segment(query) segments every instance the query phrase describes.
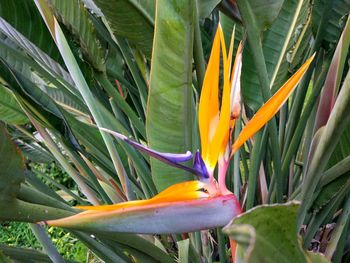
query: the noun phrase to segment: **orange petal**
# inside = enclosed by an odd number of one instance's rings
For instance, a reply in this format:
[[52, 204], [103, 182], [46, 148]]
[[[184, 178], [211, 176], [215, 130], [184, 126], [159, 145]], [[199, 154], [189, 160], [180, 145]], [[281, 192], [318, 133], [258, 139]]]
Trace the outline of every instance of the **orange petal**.
[[189, 181], [187, 182], [179, 183], [171, 186], [152, 198], [145, 200], [140, 200], [118, 203], [119, 204], [96, 206], [76, 206], [76, 208], [84, 210], [93, 211], [107, 211], [118, 210], [133, 207], [141, 207], [147, 205], [167, 202], [171, 202], [191, 200], [205, 198], [210, 196], [201, 189], [205, 189], [205, 184], [199, 181]]
[[221, 154], [225, 152], [228, 141], [228, 136], [230, 120], [230, 86], [229, 65], [226, 50], [225, 42], [223, 32], [221, 27], [219, 24], [218, 29], [220, 34], [220, 38], [222, 50], [223, 64], [223, 85], [222, 100], [219, 121], [216, 127], [215, 133], [212, 140], [210, 142], [210, 154], [208, 160], [210, 166], [214, 168], [217, 162], [219, 154]]
[[292, 77], [271, 97], [257, 112], [253, 117], [242, 130], [238, 138], [234, 143], [232, 148], [231, 155], [237, 151], [244, 143], [264, 126], [277, 112], [283, 104], [288, 98], [291, 93], [295, 88], [301, 79], [308, 68], [311, 62], [313, 61], [315, 54], [310, 57]]
[[218, 29], [213, 42], [212, 50], [205, 75], [201, 92], [200, 100], [199, 105], [199, 126], [201, 142], [202, 152], [203, 159], [206, 159], [209, 153], [210, 127], [211, 124], [218, 114], [219, 108], [218, 93], [219, 77], [220, 55], [220, 34]]

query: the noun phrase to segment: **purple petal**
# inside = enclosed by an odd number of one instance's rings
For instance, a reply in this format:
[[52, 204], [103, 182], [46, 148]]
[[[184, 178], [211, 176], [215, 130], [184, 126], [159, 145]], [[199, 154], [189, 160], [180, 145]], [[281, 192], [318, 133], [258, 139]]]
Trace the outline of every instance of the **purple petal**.
[[162, 161], [164, 161], [172, 163], [178, 163], [185, 162], [191, 160], [193, 156], [191, 152], [189, 151], [183, 154], [165, 153], [159, 152], [149, 148], [132, 140], [131, 140], [124, 135], [121, 134], [104, 128], [100, 128], [100, 130], [107, 132], [113, 135], [117, 138], [123, 140], [134, 147], [135, 148], [141, 151], [146, 153], [151, 156]]
[[193, 168], [196, 172], [197, 175], [201, 178], [205, 178], [205, 179], [209, 178], [209, 175], [207, 169], [199, 151], [197, 151], [195, 155], [193, 166]]
[[111, 130], [104, 128], [100, 128], [101, 131], [104, 131], [113, 135], [117, 138], [122, 140], [140, 151], [144, 152], [153, 157], [171, 166], [176, 167], [189, 172], [196, 175], [200, 177], [202, 177], [202, 173], [198, 173], [199, 170], [193, 169], [179, 163], [184, 162], [191, 160], [193, 157], [192, 153], [189, 151], [183, 154], [164, 153], [153, 150], [126, 137], [126, 136]]

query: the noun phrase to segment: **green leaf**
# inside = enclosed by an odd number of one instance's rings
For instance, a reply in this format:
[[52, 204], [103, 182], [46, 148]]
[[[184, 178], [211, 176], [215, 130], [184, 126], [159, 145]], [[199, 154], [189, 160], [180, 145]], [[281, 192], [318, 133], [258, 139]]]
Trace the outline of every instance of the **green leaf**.
[[309, 167], [303, 187], [302, 194], [302, 203], [299, 221], [301, 224], [305, 218], [308, 209], [312, 204], [312, 197], [320, 180], [322, 174], [327, 167], [328, 162], [332, 158], [334, 151], [337, 147], [338, 143], [345, 137], [343, 137], [349, 126], [350, 120], [347, 109], [350, 107], [350, 71], [348, 70], [343, 84], [333, 108], [332, 113], [329, 118], [320, 138], [320, 141], [313, 154], [313, 157], [309, 164]]
[[57, 200], [57, 199], [48, 195], [47, 194], [40, 191], [31, 186], [25, 185], [27, 184], [22, 184], [20, 190], [18, 194], [18, 199], [29, 203], [42, 205], [70, 211], [74, 212], [75, 210], [61, 200]]
[[92, 22], [89, 18], [89, 14], [88, 11], [80, 0], [49, 0], [49, 2], [52, 6], [59, 20], [63, 22], [73, 33], [78, 40], [82, 51], [88, 60], [94, 68], [100, 71], [105, 71], [105, 67], [104, 50], [102, 49], [100, 41], [98, 40], [94, 26]]
[[44, 21], [42, 20], [38, 11], [35, 6], [34, 1], [22, 0], [15, 1], [9, 0], [2, 0], [0, 7], [0, 16], [6, 20], [9, 23], [38, 47], [46, 53], [56, 60], [60, 58], [58, 51], [54, 42], [51, 37], [49, 32], [46, 28]]
[[17, 125], [19, 125], [24, 124], [28, 122], [28, 119], [17, 102], [11, 91], [7, 89], [7, 88], [0, 84], [0, 120], [10, 124]]
[[[283, 84], [287, 77], [288, 69], [286, 54], [291, 47], [294, 41], [294, 33], [297, 27], [306, 21], [308, 1], [302, 0], [293, 0], [291, 1], [285, 1], [280, 11], [278, 16], [269, 29], [264, 32], [262, 38], [264, 57], [271, 88], [275, 91]], [[254, 62], [253, 54], [248, 48], [244, 55], [242, 74], [242, 93], [245, 102], [249, 107], [255, 111], [263, 104], [263, 99], [259, 90], [260, 83], [258, 77], [257, 71]]]
[[[349, 13], [350, 7], [350, 0], [336, 0], [332, 2], [332, 8], [328, 12], [328, 18], [329, 18], [324, 30], [323, 39], [327, 44], [333, 44], [337, 42], [342, 31], [342, 29], [345, 23], [346, 22], [341, 20]], [[315, 1], [312, 14], [313, 19], [312, 20], [312, 27], [314, 34], [317, 32], [319, 24], [320, 19], [322, 15], [324, 7], [328, 0], [318, 0], [320, 1]]]
[[20, 148], [24, 156], [31, 161], [41, 163], [49, 163], [53, 161], [54, 161], [54, 159], [52, 155], [46, 150], [38, 144], [39, 143], [33, 142], [27, 143], [23, 141], [18, 141], [20, 142], [17, 142], [18, 147]]
[[154, 262], [170, 263], [175, 262], [168, 253], [155, 245], [152, 240], [151, 242], [139, 235], [135, 235], [122, 233], [117, 234], [105, 232], [100, 234], [96, 233], [97, 236], [105, 239], [114, 241], [122, 245], [124, 245], [128, 248], [132, 248], [136, 250], [153, 258]]
[[[350, 42], [350, 16], [348, 19], [341, 36], [339, 40], [330, 65], [325, 82], [322, 94], [319, 100], [319, 105], [317, 109], [314, 127], [315, 131], [322, 126], [326, 124], [332, 110], [338, 93], [341, 80], [344, 70], [347, 54], [349, 50]], [[342, 158], [346, 157], [344, 155]]]
[[[44, 18], [49, 29], [56, 42], [60, 52], [71, 75], [82, 96], [95, 120], [96, 124], [100, 127], [105, 127], [108, 125], [105, 120], [101, 115], [101, 111], [99, 107], [98, 102], [87, 83], [71, 50], [61, 28], [44, 0], [37, 0], [36, 3], [38, 7], [43, 18]], [[125, 180], [126, 174], [125, 170], [122, 164], [118, 153], [114, 145], [111, 137], [103, 133], [102, 132], [102, 136], [112, 159], [115, 168], [118, 173], [119, 178], [122, 184]]]
[[[339, 198], [341, 193], [345, 191], [345, 192], [349, 192], [350, 190], [350, 173], [346, 173], [335, 180], [322, 187], [317, 195], [315, 195], [315, 200], [312, 205], [311, 210], [314, 213], [316, 213], [330, 202], [336, 198]], [[344, 199], [347, 196], [343, 196]], [[347, 188], [348, 190], [345, 189]]]
[[4, 255], [8, 256], [7, 260], [9, 261], [2, 261], [1, 254], [0, 255], [0, 262], [3, 263], [19, 262], [23, 261], [24, 257], [26, 260], [26, 262], [31, 263], [41, 262], [43, 263], [47, 262], [48, 263], [52, 262], [48, 256], [38, 251], [33, 249], [19, 248], [2, 244], [0, 244], [0, 252], [2, 251]]
[[0, 156], [7, 158], [1, 158], [0, 163], [0, 220], [13, 220], [31, 222], [53, 218], [57, 218], [72, 215], [72, 213], [67, 211], [45, 206], [32, 204], [21, 201], [16, 198], [20, 190], [20, 185], [24, 180], [24, 165], [23, 158], [18, 150], [7, 134], [4, 125], [0, 123]]
[[[321, 188], [316, 196], [311, 208], [312, 210], [316, 210], [316, 212], [322, 208], [334, 199], [334, 198], [339, 197], [340, 193], [345, 192], [350, 192], [350, 172], [346, 171], [345, 173], [339, 175], [331, 181], [327, 180], [329, 182]], [[341, 136], [336, 148], [332, 154], [328, 165], [331, 166], [337, 164], [350, 155], [350, 126], [349, 124], [344, 132]], [[343, 198], [347, 198], [344, 195]]]
[[310, 19], [301, 27], [303, 28], [297, 28], [297, 30], [295, 34], [298, 38], [295, 42], [294, 46], [289, 50], [287, 55], [287, 59], [290, 64], [289, 66], [292, 71], [298, 69], [302, 63], [304, 57], [305, 58], [309, 50], [310, 42], [313, 37], [312, 34], [311, 24], [311, 20]]
[[301, 26], [306, 22], [309, 8], [309, 1], [305, 0], [295, 0], [291, 1], [285, 1], [281, 10], [277, 18], [271, 27], [266, 33], [263, 40], [264, 50], [264, 54], [266, 61], [267, 69], [270, 80], [270, 86], [273, 91], [275, 91], [282, 86], [287, 79], [288, 68], [287, 57], [286, 55], [287, 51], [291, 49], [293, 44], [299, 39], [300, 35], [297, 34], [300, 26]]
[[133, 0], [112, 0], [108, 1], [102, 0], [95, 0], [96, 5], [100, 8], [112, 30], [114, 35], [124, 37], [141, 50], [143, 51], [147, 58], [151, 58], [154, 23], [152, 15], [148, 12], [152, 9], [153, 1], [147, 1], [145, 2]]
[[[252, 209], [233, 219], [232, 224], [224, 228], [224, 232], [237, 242], [237, 257], [236, 262], [254, 263], [267, 262], [276, 262], [283, 263], [296, 262], [300, 263], [307, 262], [317, 262], [318, 256], [314, 256], [310, 257], [302, 248], [298, 238], [297, 221], [297, 213], [299, 204], [295, 202], [290, 202], [285, 204], [267, 205], [259, 206]], [[326, 259], [322, 258], [323, 262], [330, 262]]]
[[[67, 125], [62, 112], [63, 110], [47, 95], [35, 84], [28, 79], [24, 77], [19, 73], [9, 68], [6, 69], [7, 65], [3, 64], [4, 76], [8, 82], [13, 90], [22, 107], [27, 108], [24, 110], [28, 111], [28, 102], [30, 105], [30, 112], [34, 112], [34, 116], [44, 122], [46, 126], [54, 127], [63, 134], [66, 135], [70, 142], [75, 143], [75, 139]], [[35, 110], [31, 109], [36, 106]], [[23, 100], [27, 102], [23, 104]], [[27, 103], [26, 107], [24, 105]]]
[[178, 240], [177, 244], [179, 252], [179, 262], [184, 263], [188, 263], [189, 261], [189, 253], [190, 239], [187, 239], [179, 241]]
[[6, 202], [0, 202], [0, 221], [12, 221], [29, 222], [34, 223], [45, 220], [50, 220], [50, 219], [66, 217], [74, 214], [69, 211], [42, 205], [34, 204], [26, 202], [17, 199]]
[[105, 262], [125, 262], [126, 253], [120, 249], [116, 246], [111, 245], [110, 241], [108, 240], [104, 240], [101, 238], [99, 236], [97, 241], [96, 238], [92, 238], [91, 235], [76, 231], [69, 231], [73, 234], [81, 241], [93, 251], [99, 258]]
[[[78, 92], [74, 86], [74, 83], [69, 74], [54, 60], [38, 48], [9, 24], [0, 17], [0, 31], [5, 35], [3, 40], [0, 39], [0, 56], [19, 73], [32, 80], [47, 94], [56, 101], [65, 107], [69, 111], [84, 115], [87, 111], [86, 107], [81, 100], [80, 95], [77, 94]], [[51, 82], [48, 85], [47, 82]]]
[[[78, 116], [78, 117], [85, 118], [89, 119], [90, 117], [88, 110], [86, 108], [85, 104], [77, 103], [77, 100], [75, 99], [73, 94], [69, 93], [62, 89], [46, 85], [43, 83], [36, 83], [41, 90], [45, 93], [58, 104], [61, 106], [66, 110]], [[38, 82], [43, 80], [37, 78]]]
[[[19, 54], [25, 53], [31, 57], [36, 62], [53, 76], [53, 78], [57, 78], [61, 81], [67, 83], [67, 85], [74, 87], [74, 83], [71, 77], [65, 69], [58, 63], [35, 45], [27, 38], [8, 23], [4, 19], [0, 18], [0, 29], [2, 33], [8, 37], [8, 40], [10, 47], [8, 47], [8, 53], [14, 53], [14, 51], [10, 52], [10, 48], [11, 46], [12, 50], [19, 50], [24, 51]], [[22, 63], [24, 62], [32, 67], [36, 66], [34, 62], [29, 63], [25, 58], [21, 57]], [[11, 61], [6, 60], [10, 64], [12, 64]], [[43, 74], [42, 72], [39, 73]]]
[[220, 12], [220, 22], [223, 30], [225, 41], [226, 47], [229, 47], [230, 43], [231, 36], [234, 28], [235, 32], [234, 46], [233, 55], [235, 55], [239, 44], [243, 37], [244, 33], [244, 29], [242, 25], [236, 23], [230, 18], [226, 15], [224, 13]]
[[253, 26], [257, 29], [261, 31], [265, 30], [271, 26], [274, 21], [277, 17], [280, 11], [284, 1], [282, 0], [248, 0], [247, 3], [249, 10], [248, 10], [254, 18], [255, 22]]
[[[166, 0], [158, 0], [156, 7], [156, 28], [154, 40], [153, 55], [151, 70], [151, 76], [146, 125], [149, 147], [163, 152], [182, 153], [192, 148], [191, 134], [193, 122], [192, 117], [192, 68], [193, 30], [194, 8], [193, 1], [185, 1], [185, 0], [170, 2]], [[159, 191], [175, 183], [188, 179], [184, 172], [163, 164], [156, 160], [151, 159], [152, 176], [158, 190]]]
[[334, 165], [339, 162], [345, 158], [350, 155], [350, 124], [349, 124], [342, 135], [341, 134], [340, 140], [330, 159], [329, 166]]
[[18, 149], [15, 145], [10, 139], [9, 135], [6, 131], [5, 127], [0, 121], [0, 156], [2, 157], [0, 160], [0, 203], [5, 203], [9, 201], [14, 200], [20, 188], [20, 184], [24, 181], [24, 165], [23, 158], [20, 153]]
[[221, 1], [222, 0], [195, 0], [197, 1], [197, 5], [198, 15], [199, 19], [203, 19], [207, 17], [211, 14], [213, 10]]
[[[342, 193], [349, 191], [349, 170], [348, 165], [349, 161], [346, 159], [350, 153], [350, 125], [348, 125], [340, 139], [340, 140], [336, 148], [332, 154], [328, 163], [329, 170], [326, 171], [318, 184], [316, 193], [313, 194], [313, 200], [310, 211], [315, 214], [335, 200], [339, 198], [345, 198]], [[314, 156], [314, 152], [322, 143], [320, 139], [325, 129], [325, 125], [330, 117], [337, 96], [341, 78], [344, 72], [344, 64], [349, 47], [350, 37], [350, 23], [348, 22], [339, 41], [327, 74], [323, 90], [323, 94], [319, 100], [319, 105], [316, 114], [314, 125], [314, 131], [315, 133], [311, 145], [308, 158], [310, 162]]]

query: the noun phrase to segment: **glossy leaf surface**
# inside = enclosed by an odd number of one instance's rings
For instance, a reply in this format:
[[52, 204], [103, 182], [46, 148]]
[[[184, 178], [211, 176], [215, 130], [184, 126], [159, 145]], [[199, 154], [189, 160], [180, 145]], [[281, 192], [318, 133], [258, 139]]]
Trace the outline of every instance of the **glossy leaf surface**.
[[124, 37], [143, 51], [147, 58], [151, 58], [154, 26], [154, 21], [152, 16], [149, 12], [153, 8], [146, 6], [154, 4], [153, 1], [116, 0], [107, 1], [101, 0], [94, 0], [95, 4], [100, 8], [112, 30], [114, 35]]
[[[191, 72], [193, 41], [193, 27], [191, 27], [194, 17], [194, 11], [193, 1], [180, 1], [172, 2], [165, 0], [158, 0], [156, 7], [156, 28], [154, 40], [153, 54], [151, 67], [150, 84], [147, 113], [147, 121], [146, 125], [148, 142], [149, 147], [161, 152], [182, 153], [192, 149], [192, 127], [194, 124], [192, 118], [193, 103], [192, 92], [192, 76]], [[168, 186], [186, 179], [184, 175], [183, 171], [165, 165], [156, 160], [151, 160], [152, 177], [159, 192]]]

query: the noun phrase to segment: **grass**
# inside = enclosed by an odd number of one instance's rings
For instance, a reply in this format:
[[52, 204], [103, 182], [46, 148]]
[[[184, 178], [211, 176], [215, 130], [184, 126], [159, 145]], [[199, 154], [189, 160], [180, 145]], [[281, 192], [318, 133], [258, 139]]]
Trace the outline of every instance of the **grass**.
[[[59, 228], [50, 227], [46, 229], [50, 236], [53, 243], [56, 247], [58, 251], [65, 259], [80, 262], [86, 262], [87, 256], [89, 252], [87, 247], [71, 234]], [[0, 243], [5, 244], [16, 247], [29, 248], [38, 250], [42, 250], [41, 244], [39, 243], [29, 227], [27, 223], [11, 222], [1, 223], [0, 232]]]

